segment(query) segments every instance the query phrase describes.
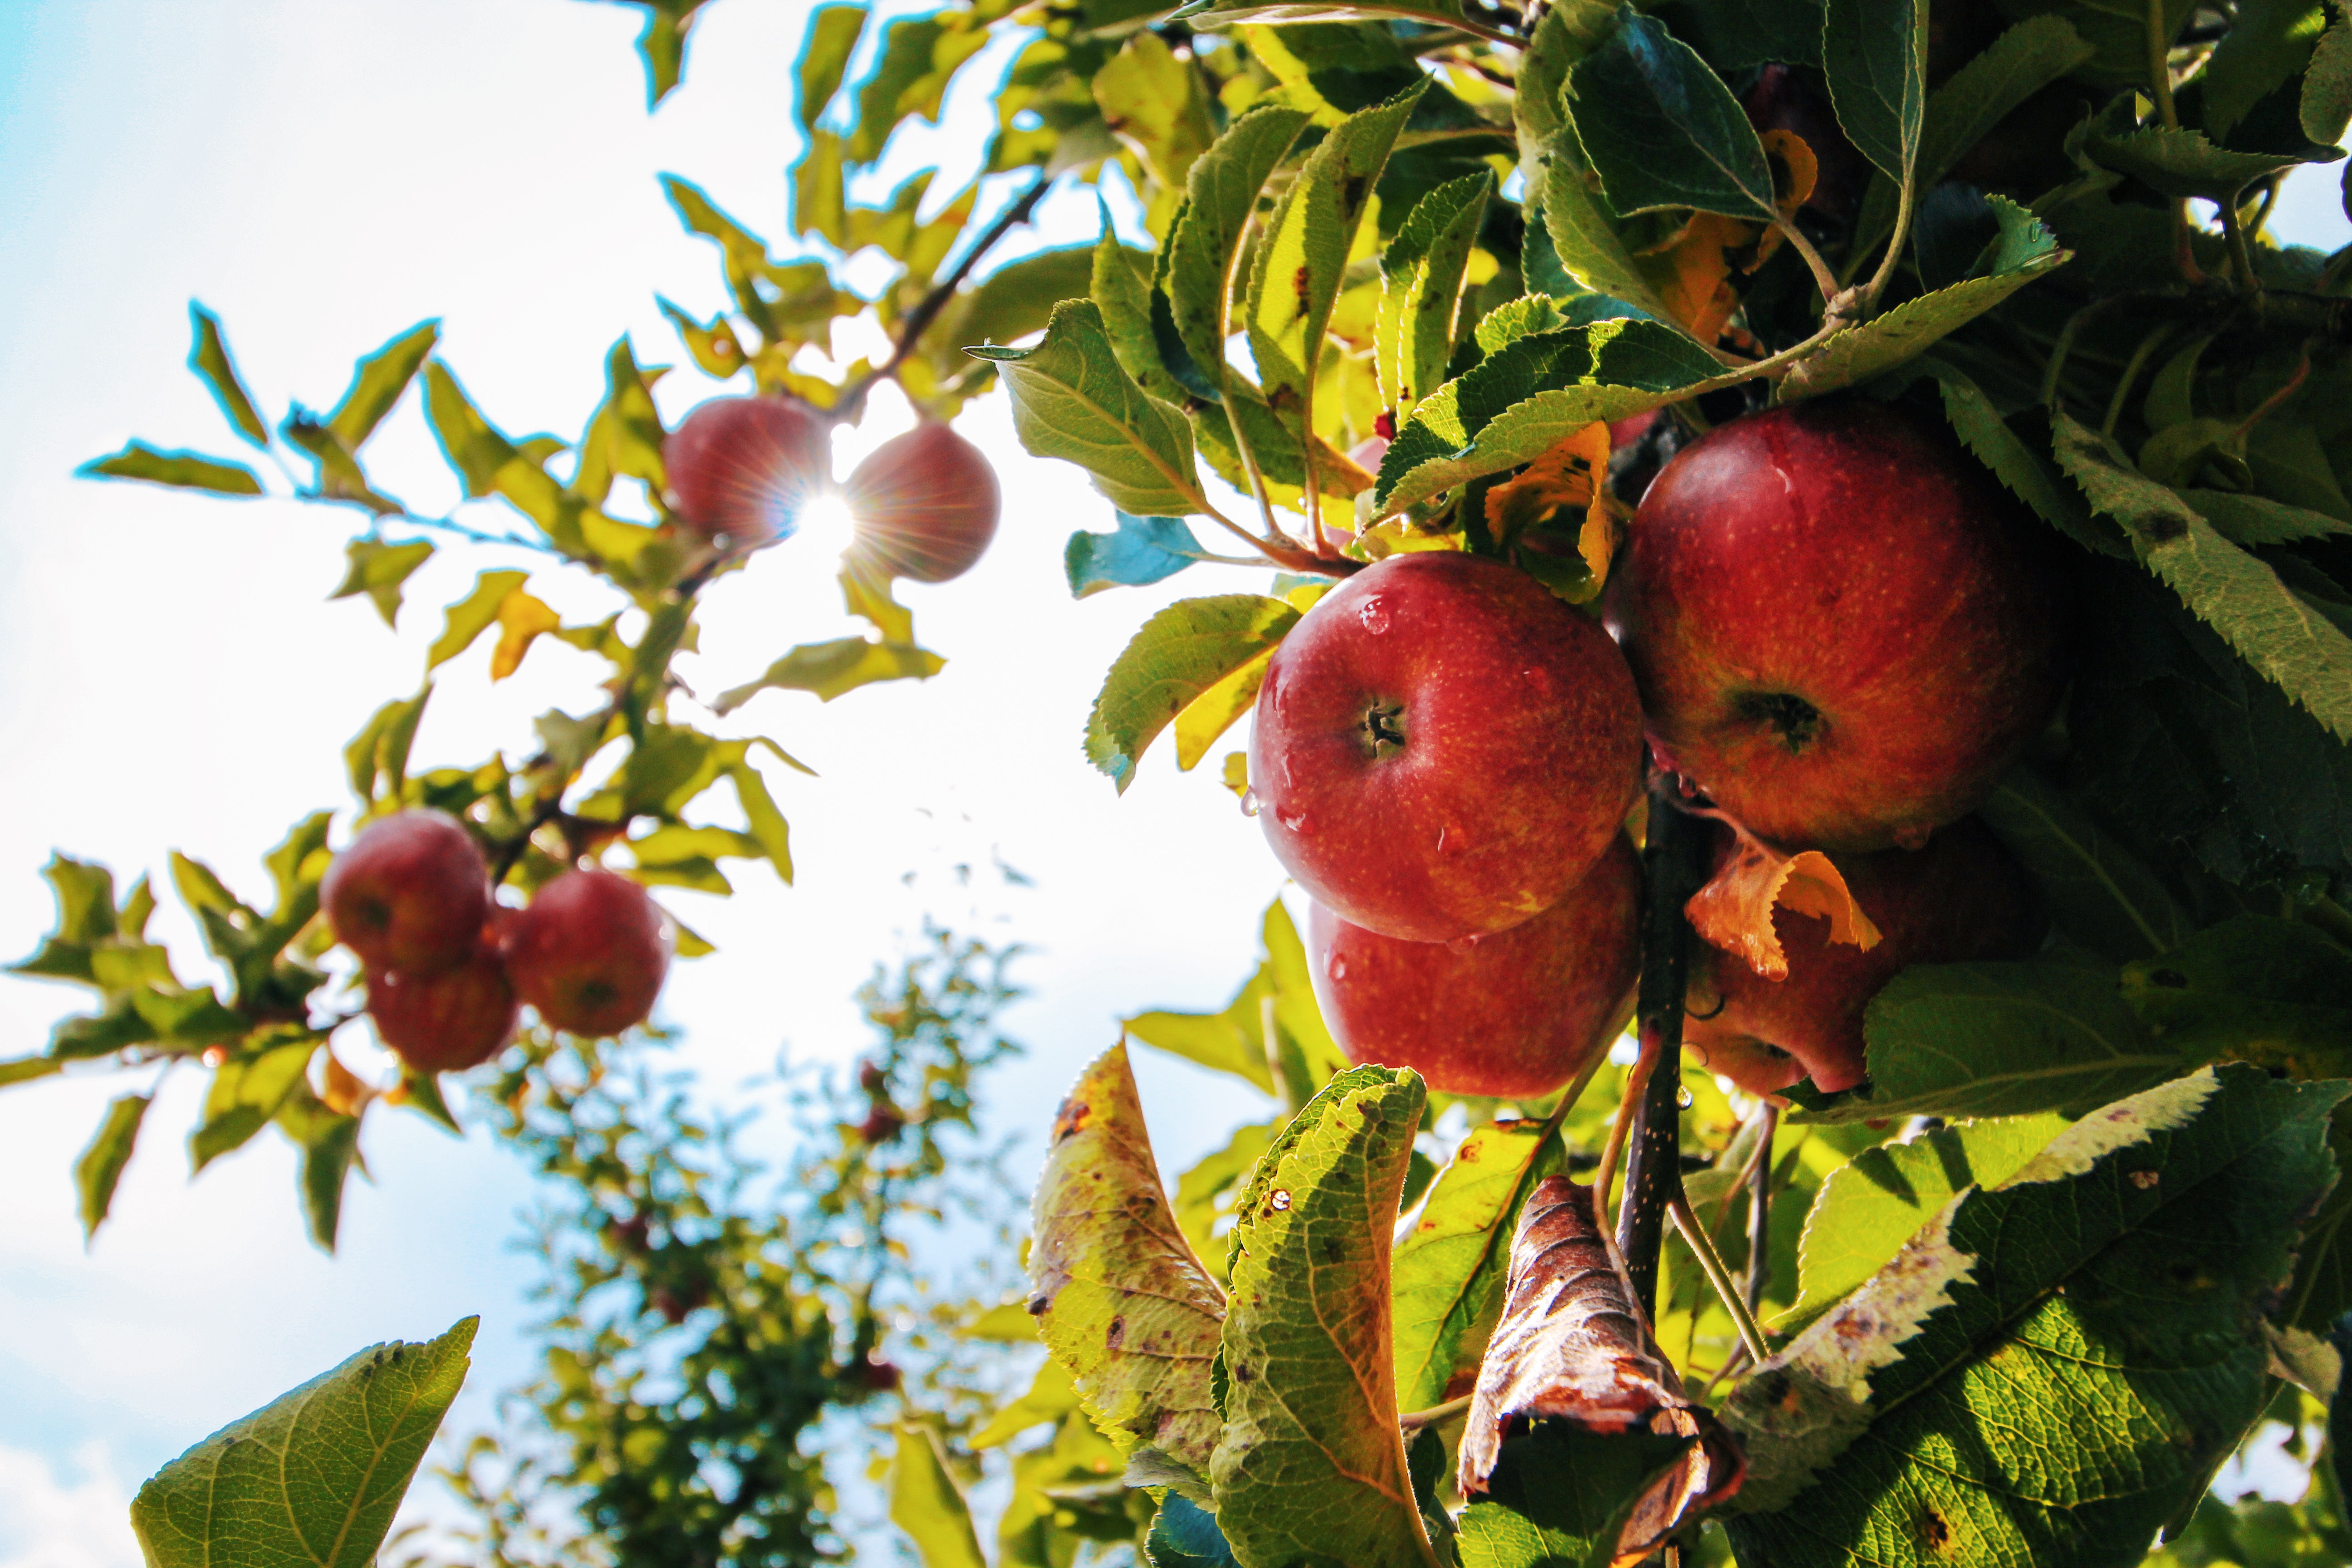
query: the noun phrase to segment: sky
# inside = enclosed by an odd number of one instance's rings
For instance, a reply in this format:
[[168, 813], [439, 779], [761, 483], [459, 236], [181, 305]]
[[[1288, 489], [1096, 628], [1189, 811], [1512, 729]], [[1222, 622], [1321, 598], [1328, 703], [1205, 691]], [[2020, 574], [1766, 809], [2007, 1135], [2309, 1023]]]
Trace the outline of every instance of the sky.
[[[38, 868], [55, 849], [160, 878], [176, 847], [258, 896], [260, 855], [310, 810], [350, 807], [339, 751], [381, 701], [414, 690], [440, 613], [482, 569], [544, 563], [499, 548], [446, 547], [413, 580], [396, 633], [358, 599], [329, 604], [353, 517], [283, 501], [230, 502], [72, 479], [74, 466], [136, 437], [235, 455], [236, 445], [184, 361], [190, 298], [214, 308], [268, 417], [339, 396], [354, 359], [424, 317], [443, 321], [443, 353], [491, 418], [510, 432], [576, 433], [601, 392], [603, 354], [625, 332], [644, 362], [684, 363], [654, 296], [707, 316], [725, 302], [711, 247], [680, 231], [655, 176], [684, 174], [754, 231], [781, 236], [797, 133], [788, 82], [807, 0], [718, 0], [696, 31], [686, 87], [648, 116], [632, 10], [573, 0], [21, 0], [0, 17], [0, 955], [29, 953], [53, 916]], [[721, 951], [675, 971], [661, 1012], [684, 1036], [674, 1056], [719, 1098], [778, 1060], [847, 1062], [866, 1040], [850, 993], [932, 914], [1031, 949], [1016, 973], [1032, 994], [1006, 1020], [1030, 1052], [989, 1090], [1002, 1130], [1036, 1133], [1068, 1079], [1139, 1009], [1220, 1006], [1255, 963], [1256, 916], [1283, 882], [1257, 832], [1206, 768], [1180, 776], [1163, 746], [1123, 797], [1080, 756], [1079, 731], [1101, 673], [1150, 610], [1182, 595], [1262, 586], [1263, 577], [1206, 566], [1155, 587], [1069, 600], [1059, 561], [1068, 532], [1111, 521], [1076, 468], [1026, 458], [994, 397], [960, 424], [996, 461], [1008, 500], [998, 543], [966, 579], [902, 592], [945, 673], [820, 702], [769, 692], [714, 730], [772, 735], [821, 775], [770, 774], [794, 832], [795, 888], [751, 867], [730, 901], [666, 889], [660, 897]], [[515, 1249], [528, 1178], [484, 1133], [457, 1141], [410, 1114], [373, 1114], [333, 1259], [303, 1235], [288, 1147], [268, 1134], [190, 1182], [181, 1139], [195, 1116], [196, 1074], [167, 1081], [105, 1229], [84, 1249], [68, 1171], [111, 1097], [144, 1081], [80, 1075], [0, 1092], [0, 1568], [127, 1568], [138, 1561], [123, 1510], [139, 1480], [189, 1444], [372, 1342], [424, 1338], [480, 1312], [474, 1373], [447, 1430], [487, 1425], [494, 1394], [529, 1376], [533, 1261]], [[709, 591], [701, 653], [680, 668], [698, 690], [739, 683], [793, 645], [848, 634], [824, 540], [796, 539]], [[446, 669], [415, 752], [420, 764], [527, 750], [532, 714], [583, 700], [604, 667], [544, 642], [515, 679], [491, 687], [480, 651]], [[1136, 1060], [1162, 1166], [1177, 1170], [1266, 1108], [1241, 1090], [1144, 1052]], [[457, 499], [411, 398], [371, 447], [372, 472], [422, 514]], [[0, 977], [0, 1058], [31, 1053], [78, 992]], [[2348, 237], [2331, 172], [2294, 184], [2273, 228], [2330, 249]], [[1063, 193], [1020, 247], [1091, 237], [1092, 197]], [[550, 571], [530, 585], [573, 621], [617, 608], [610, 593]], [[840, 471], [908, 420], [888, 391], [836, 450]], [[156, 921], [189, 975], [204, 967], [193, 931], [168, 901]], [[670, 419], [716, 388], [688, 367], [658, 391]], [[949, 132], [923, 142], [953, 175], [977, 142]], [[1002, 861], [1035, 886], [955, 874]], [[352, 1065], [382, 1074], [383, 1058], [338, 1042]]]

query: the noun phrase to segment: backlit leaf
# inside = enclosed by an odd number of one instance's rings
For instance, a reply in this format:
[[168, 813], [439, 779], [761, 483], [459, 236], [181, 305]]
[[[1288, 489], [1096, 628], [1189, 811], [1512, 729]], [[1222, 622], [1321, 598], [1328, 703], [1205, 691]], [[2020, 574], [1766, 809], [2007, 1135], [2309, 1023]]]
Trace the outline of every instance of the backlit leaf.
[[812, 129], [836, 92], [869, 13], [864, 5], [821, 6], [811, 15], [796, 69], [798, 118], [803, 130]]
[[1074, 598], [1082, 598], [1118, 585], [1141, 585], [1160, 581], [1194, 563], [1204, 553], [1182, 518], [1140, 517], [1116, 511], [1117, 530], [1108, 534], [1082, 531], [1071, 534], [1064, 556], [1066, 574]]
[[357, 363], [351, 385], [326, 419], [325, 424], [347, 450], [356, 451], [394, 405], [438, 341], [439, 322], [436, 320], [425, 321], [399, 335]]
[[432, 1342], [375, 1345], [216, 1433], [167, 1465], [142, 1487], [131, 1508], [131, 1523], [150, 1568], [215, 1568], [232, 1561], [241, 1568], [366, 1568], [373, 1563], [403, 1496], [469, 1365], [467, 1354], [479, 1320], [468, 1317]]
[[133, 440], [120, 453], [86, 462], [75, 470], [78, 477], [129, 479], [179, 488], [196, 489], [227, 496], [257, 497], [265, 493], [257, 476], [246, 466], [184, 450], [162, 450]]
[[1136, 635], [1109, 670], [1088, 721], [1085, 744], [1087, 758], [1115, 781], [1121, 794], [1133, 780], [1136, 761], [1155, 736], [1202, 695], [1276, 646], [1297, 620], [1300, 613], [1284, 601], [1254, 595], [1231, 595], [1181, 601], [1155, 614]]
[[1170, 231], [1154, 282], [1168, 300], [1174, 332], [1201, 374], [1213, 379], [1226, 374], [1223, 347], [1234, 253], [1264, 185], [1311, 118], [1306, 111], [1271, 104], [1255, 107], [1236, 118], [1188, 174], [1185, 202]]
[[917, 647], [854, 637], [796, 647], [773, 663], [760, 678], [722, 692], [712, 703], [714, 712], [730, 713], [763, 689], [806, 689], [826, 702], [859, 687], [877, 681], [905, 679], [926, 679], [943, 669], [946, 659]]
[[988, 1568], [965, 1502], [950, 1472], [935, 1430], [928, 1423], [904, 1419], [896, 1425], [896, 1448], [889, 1468], [889, 1515], [913, 1544], [923, 1568]]
[[2315, 147], [2300, 153], [2246, 153], [2214, 145], [2200, 131], [2153, 125], [2119, 135], [2109, 136], [2095, 131], [2084, 142], [2084, 154], [2104, 166], [2131, 176], [2169, 196], [2229, 201], [2254, 182], [2302, 163], [2332, 162], [2345, 156], [2340, 147]]
[[396, 616], [402, 603], [402, 584], [433, 553], [434, 546], [424, 540], [392, 545], [376, 539], [363, 537], [352, 542], [345, 547], [349, 563], [345, 578], [329, 598], [338, 599], [364, 594], [372, 602], [387, 626], [396, 626]]
[[268, 429], [244, 386], [229, 353], [217, 317], [200, 304], [192, 300], [189, 309], [193, 337], [187, 365], [204, 381], [223, 414], [244, 438], [257, 447], [267, 448], [269, 443]]
[[1095, 74], [1090, 87], [1108, 128], [1139, 150], [1154, 176], [1164, 185], [1181, 189], [1193, 163], [1210, 147], [1217, 133], [1192, 61], [1179, 58], [1156, 32], [1147, 29], [1131, 34], [1119, 50]]
[[234, 1055], [215, 1069], [205, 1095], [201, 1121], [190, 1139], [193, 1171], [199, 1173], [212, 1160], [244, 1144], [270, 1121], [299, 1087], [306, 1087], [306, 1069], [320, 1041], [305, 1034], [290, 1041], [268, 1042]]
[[1381, 387], [1391, 411], [1401, 417], [1423, 396], [1442, 384], [1454, 349], [1456, 312], [1465, 269], [1496, 185], [1490, 171], [1440, 184], [1417, 202], [1381, 257], [1381, 297], [1377, 321], [1376, 352]]
[[562, 618], [543, 602], [517, 586], [500, 599], [496, 618], [501, 631], [490, 660], [490, 677], [494, 682], [510, 677], [519, 668], [532, 642], [541, 635], [559, 629]]
[[1173, 730], [1178, 770], [1190, 772], [1240, 717], [1254, 708], [1274, 652], [1271, 647], [1214, 683], [1186, 705], [1175, 719]]
[[93, 1141], [76, 1160], [73, 1172], [81, 1221], [87, 1241], [106, 1218], [119, 1180], [131, 1157], [143, 1116], [151, 1102], [151, 1096], [130, 1094], [113, 1099]]
[[499, 620], [500, 608], [509, 595], [519, 590], [529, 576], [525, 572], [503, 569], [480, 572], [469, 595], [446, 609], [444, 630], [427, 650], [427, 670], [431, 670], [463, 653], [480, 634]]

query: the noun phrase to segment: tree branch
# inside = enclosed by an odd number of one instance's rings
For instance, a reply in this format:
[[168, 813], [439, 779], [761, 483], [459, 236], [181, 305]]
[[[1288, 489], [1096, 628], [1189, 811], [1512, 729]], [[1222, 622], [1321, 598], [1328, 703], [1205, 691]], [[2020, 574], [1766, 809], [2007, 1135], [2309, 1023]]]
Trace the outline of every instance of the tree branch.
[[1670, 780], [1661, 775], [1652, 785], [1643, 861], [1640, 987], [1636, 1023], [1643, 1056], [1654, 1059], [1632, 1129], [1625, 1189], [1616, 1235], [1637, 1300], [1654, 1320], [1658, 1255], [1669, 1207], [1681, 1194], [1679, 1141], [1681, 1031], [1686, 988], [1689, 930], [1683, 906], [1701, 880], [1698, 864], [1706, 836], [1698, 821], [1683, 814]]

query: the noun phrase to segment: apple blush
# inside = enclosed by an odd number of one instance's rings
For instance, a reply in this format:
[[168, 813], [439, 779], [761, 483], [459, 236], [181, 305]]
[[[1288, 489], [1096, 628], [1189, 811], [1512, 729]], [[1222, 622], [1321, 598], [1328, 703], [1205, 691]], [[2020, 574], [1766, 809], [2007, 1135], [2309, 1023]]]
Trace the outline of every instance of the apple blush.
[[1876, 402], [1814, 401], [1772, 409], [1723, 426], [1675, 456], [1644, 495], [1606, 596], [1605, 615], [1637, 679], [1655, 759], [1759, 837], [1787, 847], [1859, 851], [1911, 844], [1979, 806], [2019, 750], [2052, 717], [2067, 680], [2067, 584], [2053, 539], [1941, 429]]
[[1852, 1088], [1865, 1077], [1864, 1013], [1886, 983], [1907, 965], [2022, 959], [2038, 949], [2047, 925], [2019, 868], [1979, 818], [1969, 817], [1937, 831], [1925, 847], [1832, 857], [1855, 900], [1880, 930], [1881, 940], [1869, 949], [1828, 941], [1829, 921], [1779, 907], [1772, 917], [1790, 965], [1785, 981], [1764, 980], [1736, 956], [1704, 946], [1694, 951], [1695, 981], [1683, 1035], [1696, 1064], [1730, 1079], [1749, 1093], [1772, 1095], [1808, 1077], [1824, 1093]]
[[850, 559], [885, 574], [924, 583], [942, 583], [961, 575], [978, 561], [995, 535], [1001, 509], [1001, 489], [991, 464], [980, 449], [942, 423], [929, 421], [879, 447], [855, 468], [843, 489], [855, 530]]
[[417, 977], [394, 970], [367, 972], [367, 1009], [380, 1040], [415, 1070], [430, 1073], [467, 1069], [491, 1058], [512, 1038], [520, 1020], [520, 1002], [494, 948], [485, 946], [457, 968]]
[[1621, 832], [1585, 876], [1547, 911], [1507, 931], [1438, 943], [1401, 941], [1349, 923], [1318, 902], [1309, 912], [1307, 941], [1311, 978], [1324, 1019], [1350, 1063], [1413, 1068], [1437, 1091], [1525, 1100], [1560, 1089], [1611, 1045], [1631, 1014], [1638, 968], [1639, 858]]
[[566, 872], [541, 887], [528, 907], [512, 912], [502, 924], [506, 968], [516, 990], [550, 1026], [583, 1036], [612, 1036], [647, 1018], [666, 976], [673, 942], [668, 921], [641, 886], [609, 869], [592, 868]]
[[369, 969], [422, 977], [453, 969], [476, 952], [493, 911], [487, 867], [473, 837], [456, 818], [437, 810], [417, 809], [396, 813], [367, 826], [331, 864], [320, 888], [320, 902], [338, 940], [355, 952]]
[[663, 457], [670, 507], [681, 526], [708, 544], [721, 551], [749, 549], [791, 535], [809, 501], [833, 488], [829, 424], [807, 405], [790, 397], [734, 395], [710, 399], [695, 407], [664, 441]]
[[1607, 849], [1640, 788], [1641, 723], [1633, 680], [1611, 639], [1528, 576], [1499, 562], [1450, 551], [1394, 555], [1355, 574], [1309, 609], [1274, 652], [1257, 700], [1247, 768], [1263, 829], [1284, 868], [1340, 919], [1386, 936], [1430, 943], [1508, 930], [1555, 905]]

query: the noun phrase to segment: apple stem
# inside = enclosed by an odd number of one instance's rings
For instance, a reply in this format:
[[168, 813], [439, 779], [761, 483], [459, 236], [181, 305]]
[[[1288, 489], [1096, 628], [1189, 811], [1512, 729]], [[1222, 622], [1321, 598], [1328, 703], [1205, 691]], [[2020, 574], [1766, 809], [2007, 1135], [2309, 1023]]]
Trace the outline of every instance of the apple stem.
[[1687, 982], [1689, 928], [1684, 906], [1703, 879], [1704, 832], [1680, 807], [1671, 779], [1661, 776], [1652, 781], [1643, 861], [1641, 962], [1636, 1022], [1643, 1057], [1653, 1063], [1632, 1126], [1624, 1195], [1619, 1212], [1617, 1239], [1636, 1300], [1645, 1314], [1654, 1318], [1658, 1258], [1669, 1206], [1682, 1196], [1679, 1138], [1681, 1037]]
[[1741, 1342], [1750, 1357], [1759, 1363], [1769, 1357], [1770, 1351], [1740, 1290], [1735, 1285], [1710, 1236], [1699, 1222], [1684, 1194], [1676, 1194], [1668, 1207], [1676, 1226], [1736, 1325]]
[[1768, 1099], [1759, 1110], [1759, 1141], [1758, 1154], [1747, 1173], [1750, 1202], [1748, 1219], [1748, 1254], [1741, 1294], [1750, 1314], [1759, 1310], [1769, 1274], [1769, 1221], [1772, 1170], [1771, 1149], [1778, 1131], [1779, 1106]]
[[1818, 250], [1791, 219], [1778, 219], [1774, 226], [1797, 250], [1812, 273], [1825, 303], [1835, 300], [1840, 290], [1836, 277]]

